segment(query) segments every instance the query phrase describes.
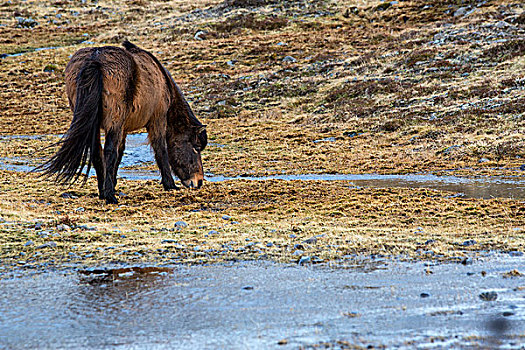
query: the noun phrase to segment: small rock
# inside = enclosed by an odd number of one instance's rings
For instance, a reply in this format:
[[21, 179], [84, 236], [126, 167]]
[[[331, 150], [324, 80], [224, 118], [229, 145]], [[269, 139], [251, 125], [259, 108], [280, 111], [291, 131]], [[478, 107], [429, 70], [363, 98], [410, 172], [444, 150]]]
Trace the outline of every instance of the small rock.
[[498, 21], [495, 25], [496, 27], [501, 29], [504, 28], [511, 26], [512, 26], [512, 25], [502, 20], [500, 21]]
[[275, 245], [271, 242], [268, 242], [266, 245], [266, 247], [272, 247]]
[[30, 246], [34, 245], [34, 242], [30, 240], [23, 245], [25, 246]]
[[57, 246], [56, 242], [50, 242], [46, 243], [36, 247], [36, 249], [52, 248], [56, 248]]
[[479, 298], [484, 301], [496, 301], [498, 296], [496, 292], [484, 292], [479, 295]]
[[70, 231], [71, 229], [68, 225], [64, 224], [59, 224], [59, 226], [58, 224], [56, 228], [57, 230], [58, 231]]
[[35, 230], [41, 230], [42, 228], [42, 224], [40, 223], [36, 223], [34, 227]]
[[461, 261], [462, 266], [463, 265], [472, 265], [473, 263], [473, 259], [469, 257], [465, 258]]
[[252, 290], [255, 288], [252, 286], [248, 286], [250, 285], [242, 287], [243, 290]]
[[290, 56], [287, 56], [283, 58], [282, 62], [291, 63], [295, 63], [297, 61], [294, 57]]
[[75, 211], [80, 212], [84, 212], [85, 210], [85, 208], [81, 207], [79, 207], [75, 209]]
[[522, 171], [525, 171], [525, 164], [522, 164], [520, 167], [521, 172]]
[[297, 250], [291, 254], [295, 256], [303, 255], [304, 253], [304, 251], [302, 250], [298, 250], [300, 249]]
[[313, 244], [317, 243], [317, 237], [315, 236], [310, 238], [309, 238], [303, 241], [303, 243], [308, 244]]
[[467, 240], [465, 241], [460, 245], [465, 246], [472, 246], [477, 244], [478, 243], [474, 240]]
[[462, 7], [458, 8], [454, 13], [453, 16], [456, 17], [463, 16], [467, 13], [468, 9], [467, 7]]
[[194, 39], [197, 40], [205, 40], [205, 35], [209, 32], [201, 30], [200, 30], [194, 35]]
[[219, 232], [215, 230], [212, 230], [208, 232], [208, 235], [214, 235], [219, 234]]
[[22, 28], [32, 28], [38, 25], [38, 22], [35, 20], [31, 18], [17, 17], [15, 17], [18, 23], [17, 27]]
[[184, 228], [188, 227], [188, 224], [186, 222], [182, 221], [178, 221], [174, 223], [175, 228], [181, 229], [179, 228]]
[[426, 298], [430, 297], [430, 294], [426, 293], [421, 293], [420, 296], [422, 298]]
[[224, 220], [229, 220], [232, 218], [228, 215], [223, 215], [222, 218]]
[[282, 339], [278, 341], [277, 344], [280, 345], [284, 345], [288, 344], [288, 340], [286, 339]]
[[515, 315], [515, 313], [514, 312], [506, 311], [502, 313], [502, 316], [507, 317]]
[[478, 160], [478, 163], [482, 163], [489, 162], [490, 160], [486, 158], [482, 158]]
[[161, 245], [162, 244], [177, 243], [177, 241], [173, 239], [165, 239], [161, 241]]
[[311, 257], [307, 256], [303, 256], [299, 259], [298, 264], [300, 265], [307, 264], [305, 263], [310, 263], [311, 261]]

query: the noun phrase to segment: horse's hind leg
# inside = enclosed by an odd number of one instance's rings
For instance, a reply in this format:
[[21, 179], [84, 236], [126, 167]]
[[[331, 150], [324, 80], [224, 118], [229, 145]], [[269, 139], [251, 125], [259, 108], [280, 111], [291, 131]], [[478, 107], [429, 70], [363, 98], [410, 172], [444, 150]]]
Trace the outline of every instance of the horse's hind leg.
[[171, 173], [171, 168], [169, 162], [166, 139], [165, 135], [159, 134], [161, 133], [152, 132], [151, 128], [147, 128], [150, 140], [151, 145], [154, 151], [156, 161], [160, 171], [162, 180], [160, 180], [165, 190], [169, 190], [178, 189], [178, 187], [176, 186]]
[[106, 203], [111, 204], [117, 204], [118, 202], [115, 196], [115, 184], [113, 178], [117, 170], [118, 150], [122, 141], [121, 138], [121, 132], [117, 132], [113, 129], [106, 132], [105, 139], [104, 151], [105, 169], [106, 173], [104, 185], [104, 198], [106, 199]]
[[105, 168], [104, 163], [104, 157], [103, 152], [100, 141], [100, 130], [98, 130], [96, 137], [95, 135], [97, 141], [94, 149], [93, 150], [93, 165], [95, 169], [97, 177], [99, 196], [100, 199], [104, 199]]

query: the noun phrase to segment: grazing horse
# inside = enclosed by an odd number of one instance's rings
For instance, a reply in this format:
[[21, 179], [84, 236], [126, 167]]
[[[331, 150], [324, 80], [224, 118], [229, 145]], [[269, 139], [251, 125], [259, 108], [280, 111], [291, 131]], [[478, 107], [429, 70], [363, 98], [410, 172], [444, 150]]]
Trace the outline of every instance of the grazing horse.
[[[46, 176], [54, 176], [59, 183], [74, 182], [79, 179], [85, 166], [87, 166], [84, 183], [87, 179], [91, 165], [96, 169], [99, 197], [109, 203], [116, 204], [115, 189], [117, 178], [117, 170], [123, 156], [127, 134], [135, 130], [145, 127], [161, 174], [161, 182], [165, 190], [177, 189], [172, 176], [172, 171], [187, 188], [200, 188], [203, 182], [203, 172], [201, 154], [207, 143], [206, 127], [195, 116], [183, 95], [169, 73], [161, 64], [154, 55], [125, 40], [123, 48], [110, 46], [79, 49], [72, 57], [65, 70], [66, 90], [73, 116], [69, 129], [59, 142], [60, 148], [56, 154], [40, 167]], [[105, 141], [103, 150], [101, 144], [101, 128], [105, 133]]]

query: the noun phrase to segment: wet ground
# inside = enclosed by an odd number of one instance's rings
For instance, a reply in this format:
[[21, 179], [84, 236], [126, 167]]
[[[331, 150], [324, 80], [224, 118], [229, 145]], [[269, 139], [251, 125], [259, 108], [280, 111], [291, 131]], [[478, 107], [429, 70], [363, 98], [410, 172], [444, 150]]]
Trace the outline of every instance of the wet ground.
[[[394, 187], [403, 188], [428, 188], [452, 192], [451, 196], [474, 198], [500, 198], [525, 199], [525, 176], [521, 169], [516, 168], [514, 174], [505, 177], [499, 176], [461, 177], [450, 175], [418, 174], [305, 174], [295, 175], [279, 174], [268, 176], [224, 176], [206, 173], [206, 181], [215, 182], [237, 180], [252, 180], [256, 181], [279, 180], [340, 181], [350, 181], [350, 186], [361, 187], [384, 188]], [[126, 148], [119, 172], [120, 177], [131, 180], [155, 180], [161, 178], [154, 164], [154, 156], [145, 133], [127, 135]], [[23, 158], [18, 157], [12, 158], [5, 157], [0, 159], [0, 169], [24, 172], [31, 171], [38, 163], [39, 159]], [[6, 142], [12, 139], [27, 139], [32, 140], [44, 137], [19, 135], [17, 136], [2, 136], [0, 140]], [[223, 148], [228, 146], [222, 144], [210, 143], [209, 148]], [[96, 172], [92, 170], [90, 175], [94, 176]]]
[[175, 266], [166, 268], [85, 270], [70, 269], [43, 273], [16, 271], [0, 282], [0, 349], [62, 348], [104, 349], [109, 348], [157, 349], [188, 348], [214, 349], [293, 348], [330, 344], [336, 348], [351, 344], [357, 347], [417, 348], [422, 349], [447, 348], [492, 348], [521, 349], [525, 338], [525, 285], [516, 270], [525, 270], [524, 258], [487, 254], [466, 264], [405, 263], [385, 260], [358, 259], [331, 266], [323, 265], [313, 266], [283, 265], [266, 262], [225, 264], [206, 266]]

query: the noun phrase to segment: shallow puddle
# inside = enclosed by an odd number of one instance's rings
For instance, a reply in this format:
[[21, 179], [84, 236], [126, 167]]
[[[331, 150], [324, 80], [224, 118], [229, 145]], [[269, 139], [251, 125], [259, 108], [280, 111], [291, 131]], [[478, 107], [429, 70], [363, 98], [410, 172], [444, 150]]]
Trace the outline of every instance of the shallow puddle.
[[[517, 171], [518, 175], [511, 177], [487, 177], [471, 178], [452, 176], [439, 176], [428, 174], [385, 175], [377, 174], [314, 174], [288, 175], [284, 174], [268, 176], [244, 176], [228, 177], [212, 174], [206, 174], [206, 180], [212, 182], [245, 180], [258, 181], [276, 180], [329, 181], [349, 181], [349, 187], [361, 187], [384, 188], [392, 187], [405, 188], [425, 188], [450, 191], [452, 196], [475, 198], [500, 198], [525, 199], [525, 175]], [[144, 164], [152, 164], [154, 160], [154, 155], [147, 141], [147, 134], [132, 134], [127, 136], [125, 153], [119, 171], [119, 176], [126, 179], [135, 180], [148, 180], [161, 178], [157, 170], [133, 169]], [[33, 160], [18, 158], [1, 158], [0, 163], [0, 169], [24, 172], [31, 171], [38, 164]], [[226, 147], [220, 144], [211, 143], [208, 147]], [[16, 138], [25, 138], [32, 139], [36, 136], [12, 136]], [[0, 141], [5, 141], [12, 138], [3, 136]], [[90, 175], [95, 175], [94, 169]]]
[[[523, 277], [506, 278], [505, 273], [514, 270], [525, 271], [525, 260], [521, 257], [493, 256], [474, 261], [472, 265], [359, 261], [335, 268], [324, 266], [291, 266], [265, 262], [204, 266], [179, 266], [158, 269], [126, 268], [41, 273], [19, 272], [0, 280], [0, 348], [73, 348], [98, 349], [119, 347], [140, 349], [207, 348], [275, 348], [280, 340], [284, 349], [342, 340], [364, 346], [435, 348], [496, 347], [519, 348], [525, 331], [525, 287]], [[486, 301], [479, 295], [491, 295], [492, 301]]]

